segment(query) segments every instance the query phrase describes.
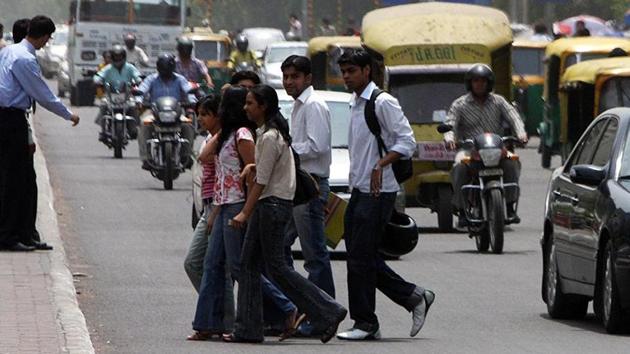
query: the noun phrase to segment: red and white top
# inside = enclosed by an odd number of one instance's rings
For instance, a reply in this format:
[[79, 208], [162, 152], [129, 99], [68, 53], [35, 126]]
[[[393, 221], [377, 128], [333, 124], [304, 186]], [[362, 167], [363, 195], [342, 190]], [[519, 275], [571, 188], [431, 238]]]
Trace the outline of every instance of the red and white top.
[[[201, 182], [202, 190], [202, 199], [212, 199], [214, 195], [214, 189], [216, 177], [215, 168], [215, 163], [213, 158], [212, 161], [207, 163], [201, 162], [202, 170], [202, 184]], [[203, 145], [201, 147], [200, 152], [203, 148], [203, 146], [209, 142], [212, 136], [211, 134], [208, 134]]]
[[239, 129], [231, 136], [227, 140], [223, 145], [220, 152], [215, 160], [216, 164], [216, 182], [214, 186], [214, 200], [213, 204], [218, 205], [231, 204], [244, 202], [246, 197], [240, 182], [240, 174], [242, 170], [242, 166], [237, 147], [238, 142], [245, 140], [254, 142], [254, 137], [249, 129], [244, 127]]

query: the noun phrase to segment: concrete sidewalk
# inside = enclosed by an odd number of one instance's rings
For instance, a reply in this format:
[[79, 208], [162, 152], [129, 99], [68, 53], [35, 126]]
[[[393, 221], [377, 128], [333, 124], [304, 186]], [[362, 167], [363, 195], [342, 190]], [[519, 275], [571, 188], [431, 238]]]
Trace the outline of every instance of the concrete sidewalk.
[[0, 354], [53, 353], [95, 353], [84, 317], [78, 305], [72, 275], [67, 265], [63, 246], [59, 233], [52, 192], [45, 160], [40, 149], [35, 156], [35, 163], [39, 193], [38, 215], [37, 228], [41, 231], [43, 240], [54, 247], [54, 251], [38, 251], [26, 253], [0, 252]]

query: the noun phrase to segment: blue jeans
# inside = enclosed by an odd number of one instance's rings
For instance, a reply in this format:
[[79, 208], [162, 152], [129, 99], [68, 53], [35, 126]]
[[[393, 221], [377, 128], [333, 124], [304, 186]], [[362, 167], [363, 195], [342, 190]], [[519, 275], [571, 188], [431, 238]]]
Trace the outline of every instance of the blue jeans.
[[237, 337], [248, 340], [259, 341], [263, 340], [263, 317], [261, 289], [261, 270], [266, 264], [270, 277], [279, 285], [282, 290], [308, 317], [317, 328], [326, 328], [334, 323], [343, 308], [332, 298], [312, 283], [288, 266], [284, 257], [284, 242], [287, 223], [292, 215], [292, 202], [271, 197], [258, 201], [256, 208], [250, 219], [243, 247], [242, 260], [242, 269], [239, 280], [239, 284], [235, 330]]
[[[378, 321], [375, 311], [375, 295], [376, 288], [397, 304], [411, 312], [420, 300], [414, 295], [415, 285], [406, 281], [387, 266], [378, 251], [379, 245], [384, 236], [385, 226], [390, 219], [394, 208], [396, 193], [381, 193], [377, 196], [354, 189], [345, 213], [344, 224], [344, 236], [347, 252], [348, 290], [350, 314], [355, 323], [354, 327], [368, 331], [378, 327]], [[421, 292], [425, 290], [420, 288]]]
[[[242, 210], [244, 203], [220, 205], [219, 212], [214, 222], [207, 251], [204, 260], [204, 269], [195, 318], [193, 322], [193, 329], [199, 331], [225, 331], [224, 325], [225, 305], [225, 288], [226, 268], [232, 279], [237, 281], [240, 271], [242, 242], [244, 237], [244, 230], [234, 228], [227, 223]], [[284, 313], [290, 313], [297, 308], [270, 282], [265, 278], [261, 276], [262, 280], [263, 293]]]
[[285, 241], [285, 255], [288, 265], [293, 268], [293, 259], [291, 253], [291, 247], [297, 237], [299, 237], [301, 249], [305, 260], [304, 267], [309, 274], [308, 279], [332, 297], [335, 298], [335, 290], [330, 261], [330, 256], [326, 244], [326, 240], [324, 232], [324, 210], [330, 190], [328, 179], [322, 179], [319, 181], [320, 193], [320, 197], [302, 205], [293, 207], [293, 219], [289, 224]]

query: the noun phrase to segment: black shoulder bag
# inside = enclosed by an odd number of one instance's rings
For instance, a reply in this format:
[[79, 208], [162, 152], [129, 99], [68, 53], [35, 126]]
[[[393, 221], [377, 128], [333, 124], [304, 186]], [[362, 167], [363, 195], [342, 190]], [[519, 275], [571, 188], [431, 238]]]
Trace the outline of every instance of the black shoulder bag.
[[307, 203], [314, 199], [319, 197], [320, 193], [318, 184], [313, 177], [300, 166], [300, 157], [291, 146], [290, 149], [293, 155], [295, 164], [296, 188], [294, 197], [293, 202], [294, 205], [299, 205]]
[[[370, 131], [376, 138], [379, 150], [379, 154], [381, 158], [389, 152], [381, 136], [381, 128], [377, 119], [375, 103], [377, 97], [385, 91], [375, 88], [372, 93], [370, 98], [366, 104], [364, 114], [367, 125]], [[411, 159], [404, 159], [402, 158], [392, 163], [392, 169], [398, 183], [400, 184], [409, 179], [413, 174], [413, 167]]]

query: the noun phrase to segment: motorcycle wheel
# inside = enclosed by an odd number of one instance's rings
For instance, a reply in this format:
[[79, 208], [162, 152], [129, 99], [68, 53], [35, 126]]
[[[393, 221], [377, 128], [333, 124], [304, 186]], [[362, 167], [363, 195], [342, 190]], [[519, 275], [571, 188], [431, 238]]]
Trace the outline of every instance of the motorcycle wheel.
[[171, 142], [166, 142], [164, 145], [164, 158], [165, 168], [164, 172], [163, 185], [165, 190], [172, 190], [173, 186], [173, 176], [174, 172], [173, 159], [173, 146]]
[[123, 150], [124, 131], [123, 126], [121, 122], [115, 122], [114, 125], [115, 138], [113, 139], [114, 155], [115, 158], [122, 158], [123, 156], [122, 150]]
[[485, 229], [478, 235], [474, 235], [476, 246], [478, 252], [487, 252], [489, 248], [490, 244], [490, 241], [487, 229]]
[[489, 194], [487, 199], [488, 213], [488, 223], [487, 228], [491, 246], [493, 253], [498, 254], [503, 253], [504, 237], [504, 229], [505, 221], [503, 196], [499, 189], [492, 189]]
[[448, 232], [452, 231], [453, 227], [453, 209], [452, 202], [453, 192], [450, 185], [440, 185], [438, 188], [437, 204], [438, 224], [439, 230], [442, 232]]

